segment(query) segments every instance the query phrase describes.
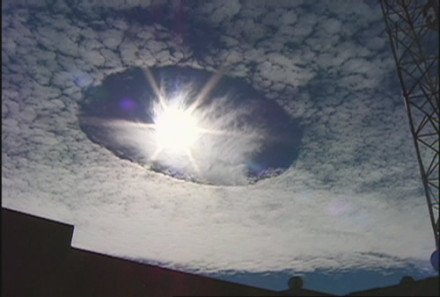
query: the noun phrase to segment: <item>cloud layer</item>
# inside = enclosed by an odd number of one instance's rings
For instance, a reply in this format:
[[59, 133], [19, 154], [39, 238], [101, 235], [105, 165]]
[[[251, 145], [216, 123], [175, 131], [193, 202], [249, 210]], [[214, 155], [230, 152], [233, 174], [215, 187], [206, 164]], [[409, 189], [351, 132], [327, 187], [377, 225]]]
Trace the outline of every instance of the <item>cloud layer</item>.
[[[225, 6], [222, 1], [161, 3], [113, 1], [80, 2], [73, 6], [57, 0], [51, 7], [42, 7], [40, 1], [14, 1], [2, 7], [2, 206], [74, 224], [73, 246], [188, 270], [204, 272], [226, 270], [262, 271], [401, 267], [411, 263], [423, 269], [429, 266], [429, 256], [434, 246], [411, 138], [379, 7], [376, 3], [337, 1], [231, 1]], [[79, 127], [77, 115], [86, 89], [100, 84], [106, 76], [133, 67], [177, 65], [213, 71], [226, 63], [233, 66], [228, 75], [241, 78], [282, 107], [293, 118], [298, 120], [304, 132], [300, 155], [296, 163], [280, 175], [249, 186], [223, 188], [180, 181], [145, 169], [127, 160], [120, 159], [107, 150], [89, 140]]]

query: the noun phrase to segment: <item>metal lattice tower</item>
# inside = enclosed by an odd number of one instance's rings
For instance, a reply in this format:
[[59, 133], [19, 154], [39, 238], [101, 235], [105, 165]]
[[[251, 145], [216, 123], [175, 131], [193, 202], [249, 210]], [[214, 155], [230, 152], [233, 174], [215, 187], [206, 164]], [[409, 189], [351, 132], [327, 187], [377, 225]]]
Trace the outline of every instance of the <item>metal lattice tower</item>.
[[411, 131], [414, 141], [418, 161], [435, 239], [436, 248], [439, 249], [439, 36], [439, 0], [381, 0], [382, 9], [402, 89]]

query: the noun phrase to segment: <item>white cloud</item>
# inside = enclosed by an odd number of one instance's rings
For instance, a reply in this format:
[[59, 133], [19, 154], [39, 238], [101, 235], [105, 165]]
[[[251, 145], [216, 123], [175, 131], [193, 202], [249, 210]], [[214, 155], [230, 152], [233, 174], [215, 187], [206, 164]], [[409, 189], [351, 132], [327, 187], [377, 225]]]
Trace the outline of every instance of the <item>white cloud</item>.
[[240, 11], [241, 6], [238, 0], [232, 0], [227, 3], [227, 5], [222, 1], [211, 1], [199, 6], [198, 13], [204, 14], [208, 15], [211, 21], [216, 25], [220, 25], [221, 23], [229, 21], [232, 18]]
[[[390, 76], [395, 74], [390, 53], [379, 51], [387, 48], [386, 36], [378, 34], [382, 17], [379, 7], [357, 2], [319, 2], [300, 6], [300, 2], [287, 1], [298, 6], [295, 10], [274, 8], [280, 21], [290, 20], [291, 35], [286, 39], [287, 29], [278, 34], [266, 34], [264, 40], [244, 39], [239, 36], [251, 36], [257, 16], [264, 20], [258, 32], [272, 32], [270, 26], [276, 21], [266, 10], [264, 3], [244, 2], [230, 7], [209, 2], [200, 5], [196, 12], [215, 13], [213, 20], [197, 15], [190, 6], [188, 13], [212, 26], [233, 27], [246, 17], [245, 26], [232, 30], [216, 31], [230, 48], [214, 50], [206, 40], [206, 53], [216, 50], [209, 66], [221, 65], [229, 53], [240, 74], [251, 73], [246, 77], [253, 86], [278, 102], [304, 126], [304, 137], [298, 161], [283, 174], [247, 187], [214, 187], [179, 181], [118, 158], [106, 149], [90, 141], [79, 128], [77, 114], [83, 91], [91, 85], [99, 85], [106, 75], [122, 70], [121, 65], [164, 65], [179, 61], [185, 66], [207, 67], [203, 62], [192, 57], [191, 46], [181, 46], [163, 26], [144, 28], [129, 24], [122, 16], [113, 16], [113, 27], [100, 33], [87, 24], [87, 19], [66, 21], [67, 16], [22, 9], [12, 10], [3, 15], [2, 64], [2, 206], [75, 224], [73, 245], [115, 255], [160, 262], [189, 270], [210, 271], [233, 269], [256, 271], [293, 269], [310, 270], [321, 268], [384, 267], [426, 261], [433, 248], [425, 201], [421, 192], [417, 166], [399, 89], [389, 91]], [[135, 3], [112, 2], [111, 9], [123, 9]], [[370, 28], [375, 31], [365, 39], [355, 37]], [[220, 170], [215, 177], [237, 173]], [[128, 28], [140, 34], [122, 34]], [[155, 40], [157, 30], [166, 38]], [[320, 35], [321, 28], [326, 28], [326, 34]]]

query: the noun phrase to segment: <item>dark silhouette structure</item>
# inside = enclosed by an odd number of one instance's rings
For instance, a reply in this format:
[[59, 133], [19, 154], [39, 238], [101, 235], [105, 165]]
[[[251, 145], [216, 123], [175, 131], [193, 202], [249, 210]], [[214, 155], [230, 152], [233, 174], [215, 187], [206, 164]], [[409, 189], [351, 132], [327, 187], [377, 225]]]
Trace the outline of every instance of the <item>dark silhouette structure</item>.
[[[119, 296], [123, 297], [150, 296], [166, 297], [171, 296], [331, 296], [325, 293], [304, 289], [302, 279], [294, 277], [289, 280], [289, 290], [277, 292], [233, 283], [130, 261], [72, 248], [70, 244], [73, 232], [73, 226], [28, 215], [2, 208], [2, 288], [1, 292], [3, 297], [34, 297], [103, 296], [108, 297]], [[431, 278], [426, 280], [416, 281], [409, 279], [395, 286], [353, 293], [352, 296], [438, 296], [439, 278]]]
[[[2, 297], [58, 296], [56, 297], [78, 296], [84, 297], [91, 296], [151, 297], [184, 296], [279, 296], [283, 293], [217, 280], [210, 278], [139, 263], [72, 248], [70, 245], [73, 232], [73, 226], [28, 215], [2, 208]], [[324, 294], [303, 289], [299, 289], [295, 292], [302, 296], [318, 296]]]
[[440, 249], [439, 244], [440, 225], [439, 220], [439, 183], [440, 179], [439, 172], [439, 135], [440, 131], [439, 86], [439, 0], [412, 1], [406, 0], [381, 0], [381, 5], [395, 63], [405, 102], [410, 128], [414, 143], [422, 181], [424, 188], [436, 249]]

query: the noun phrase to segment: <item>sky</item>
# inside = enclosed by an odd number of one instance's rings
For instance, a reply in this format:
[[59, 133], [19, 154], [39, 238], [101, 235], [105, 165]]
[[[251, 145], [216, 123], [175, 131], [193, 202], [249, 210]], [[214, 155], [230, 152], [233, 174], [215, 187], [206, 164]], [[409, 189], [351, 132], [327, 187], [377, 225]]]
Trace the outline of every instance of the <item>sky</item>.
[[[422, 278], [435, 274], [429, 262], [434, 242], [409, 126], [380, 7], [375, 1], [81, 1], [23, 1], [2, 2], [2, 207], [75, 225], [72, 247], [275, 290], [286, 289], [289, 275], [303, 275], [306, 288], [339, 294], [396, 283], [405, 275]], [[146, 112], [121, 116], [118, 109], [108, 111], [121, 98], [111, 93], [100, 102], [90, 92], [104, 89], [109, 78], [116, 76], [123, 96], [126, 74], [137, 69], [151, 69], [158, 80], [160, 70], [171, 80], [178, 71], [199, 88], [225, 66], [227, 70], [214, 90], [227, 90], [220, 96], [215, 92], [197, 112], [207, 126], [238, 134], [225, 140], [214, 137], [193, 151], [193, 158], [200, 168], [194, 169], [185, 157], [178, 175], [142, 161], [153, 154], [143, 135], [129, 125], [135, 121], [148, 123], [148, 119], [138, 119]], [[147, 81], [134, 84], [142, 93], [132, 101], [145, 107], [154, 101], [154, 91]], [[252, 174], [249, 159], [276, 173], [256, 179]], [[175, 163], [163, 155], [158, 162], [170, 167]], [[283, 141], [270, 142], [271, 135], [284, 136]], [[287, 156], [277, 163], [273, 160], [283, 154]], [[265, 115], [267, 109], [276, 111], [273, 116]], [[98, 117], [96, 126], [89, 123], [93, 117]], [[171, 83], [175, 92], [181, 85]]]
[[[211, 83], [219, 74], [185, 67], [167, 66], [146, 71], [136, 68], [108, 76], [101, 85], [86, 90], [85, 100], [81, 106], [80, 117], [81, 128], [92, 141], [104, 146], [120, 157], [130, 160], [155, 171], [170, 175], [177, 178], [198, 183], [214, 185], [247, 185], [262, 179], [275, 176], [289, 168], [298, 156], [303, 129], [291, 118], [287, 112], [272, 100], [267, 100], [242, 80], [223, 76], [216, 84]], [[150, 74], [158, 79], [152, 85], [162, 85], [166, 106], [162, 107], [160, 101], [148, 81]], [[185, 117], [190, 121], [185, 124]], [[197, 95], [207, 93], [207, 96]]]

